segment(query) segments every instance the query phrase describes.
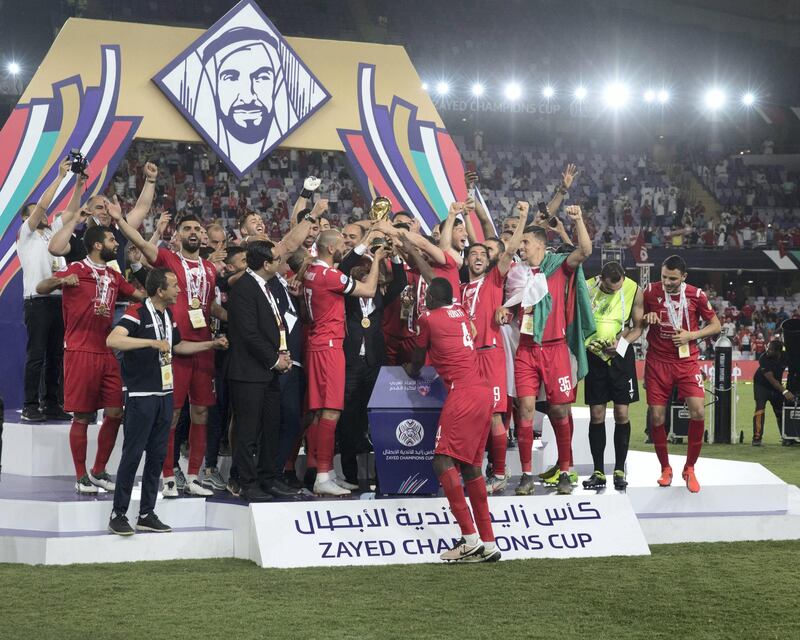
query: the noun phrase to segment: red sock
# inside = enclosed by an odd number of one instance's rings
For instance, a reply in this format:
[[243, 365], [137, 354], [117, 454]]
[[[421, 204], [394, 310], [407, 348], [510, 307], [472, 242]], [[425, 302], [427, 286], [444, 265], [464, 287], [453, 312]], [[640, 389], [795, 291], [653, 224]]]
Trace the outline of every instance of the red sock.
[[317, 428], [316, 438], [317, 460], [317, 469], [318, 473], [325, 473], [330, 472], [333, 467], [333, 462], [335, 446], [335, 434], [337, 421], [320, 418]]
[[572, 414], [570, 409], [569, 419], [570, 439], [570, 458], [569, 462], [570, 468], [574, 465], [573, 455], [573, 451], [571, 445], [572, 439], [574, 432], [574, 422]]
[[489, 510], [487, 492], [484, 477], [480, 476], [465, 483], [466, 490], [480, 537], [483, 542], [493, 542], [495, 539], [491, 522], [491, 516]]
[[317, 468], [317, 442], [318, 420], [316, 419], [311, 422], [306, 431], [306, 444], [307, 448], [306, 455], [306, 468]]
[[88, 425], [77, 421], [73, 420], [70, 428], [69, 441], [77, 478], [79, 479], [87, 474], [86, 464], [87, 436]]
[[569, 472], [571, 459], [571, 434], [569, 417], [550, 419], [555, 432], [559, 467], [561, 472]]
[[464, 536], [476, 533], [476, 529], [461, 485], [461, 477], [459, 472], [454, 467], [450, 467], [439, 476], [439, 480], [449, 504], [451, 510], [459, 525]]
[[174, 443], [176, 430], [174, 426], [171, 426], [167, 444], [167, 450], [166, 457], [163, 464], [162, 471], [164, 478], [175, 477], [173, 464], [174, 456]]
[[114, 448], [122, 418], [120, 417], [110, 417], [106, 415], [103, 420], [98, 435], [98, 447], [94, 464], [91, 474], [96, 475], [103, 472]]
[[656, 454], [661, 465], [662, 469], [669, 466], [669, 460], [667, 448], [667, 442], [666, 433], [664, 425], [659, 425], [651, 424], [650, 431], [650, 437], [653, 442]]
[[489, 443], [493, 466], [493, 474], [498, 477], [504, 476], [506, 472], [507, 432], [496, 433], [491, 433]]
[[688, 442], [686, 466], [694, 466], [699, 456], [702, 447], [704, 434], [705, 430], [704, 425], [704, 420], [690, 420], [688, 431]]
[[532, 448], [534, 439], [533, 430], [533, 419], [524, 420], [520, 419], [517, 423], [517, 437], [521, 468], [524, 473], [531, 473], [532, 469]]
[[188, 475], [194, 475], [198, 474], [206, 453], [207, 439], [207, 424], [190, 423], [188, 465]]

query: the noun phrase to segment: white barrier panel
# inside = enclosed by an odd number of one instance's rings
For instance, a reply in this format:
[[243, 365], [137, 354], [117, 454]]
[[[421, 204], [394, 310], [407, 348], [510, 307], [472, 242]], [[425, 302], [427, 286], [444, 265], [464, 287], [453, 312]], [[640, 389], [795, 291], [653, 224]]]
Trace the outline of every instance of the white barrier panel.
[[[251, 504], [256, 548], [252, 558], [263, 567], [291, 567], [394, 564], [439, 562], [439, 554], [450, 547], [461, 534], [444, 498], [418, 498], [368, 501], [332, 501], [309, 503]], [[613, 494], [586, 497], [552, 495], [525, 499], [509, 497], [496, 497], [489, 499], [495, 534], [504, 559], [589, 557], [623, 555], [649, 555], [650, 551], [630, 503], [624, 494]]]

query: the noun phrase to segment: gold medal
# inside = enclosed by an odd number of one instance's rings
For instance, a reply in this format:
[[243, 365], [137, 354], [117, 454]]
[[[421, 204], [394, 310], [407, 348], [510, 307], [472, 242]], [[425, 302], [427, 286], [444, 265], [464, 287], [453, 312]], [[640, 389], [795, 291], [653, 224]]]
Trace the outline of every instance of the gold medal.
[[364, 317], [361, 322], [361, 326], [366, 329], [370, 327], [371, 323], [369, 319], [370, 318]]
[[108, 314], [108, 307], [106, 304], [102, 303], [95, 310], [96, 315], [105, 316], [109, 315]]
[[193, 297], [190, 302], [191, 308], [194, 309], [199, 309], [201, 305], [200, 306], [200, 301], [198, 297]]

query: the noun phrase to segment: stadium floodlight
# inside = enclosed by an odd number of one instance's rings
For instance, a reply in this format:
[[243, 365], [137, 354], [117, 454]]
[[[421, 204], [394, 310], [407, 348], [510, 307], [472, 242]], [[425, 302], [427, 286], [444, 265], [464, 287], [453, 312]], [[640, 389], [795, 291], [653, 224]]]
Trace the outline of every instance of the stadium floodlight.
[[652, 89], [647, 89], [644, 93], [643, 97], [645, 102], [648, 103], [653, 103], [656, 99], [656, 92]]
[[421, 86], [421, 88], [423, 91], [427, 91], [429, 87], [427, 83], [425, 82], [423, 82]]
[[624, 107], [628, 102], [630, 96], [630, 92], [627, 86], [619, 82], [614, 82], [606, 86], [604, 93], [604, 100], [607, 106], [616, 109]]
[[548, 85], [543, 88], [542, 93], [543, 97], [547, 99], [550, 99], [554, 97], [555, 91], [553, 87], [549, 85]]
[[742, 97], [742, 104], [745, 106], [752, 106], [755, 102], [755, 95], [751, 92], [746, 92]]
[[660, 104], [666, 104], [669, 100], [670, 96], [668, 91], [665, 89], [660, 89], [657, 94], [657, 99]]
[[707, 108], [713, 111], [721, 109], [724, 105], [726, 101], [726, 95], [720, 88], [712, 88], [707, 91], [704, 96], [704, 103]]
[[472, 85], [471, 90], [473, 96], [478, 97], [482, 96], [485, 92], [485, 88], [483, 84], [477, 82]]
[[508, 100], [515, 101], [520, 99], [522, 95], [522, 89], [519, 83], [511, 81], [505, 86], [504, 93], [505, 96]]
[[439, 81], [436, 86], [436, 91], [440, 96], [444, 96], [448, 94], [450, 90], [450, 86], [448, 82], [444, 81]]
[[18, 75], [20, 73], [21, 69], [20, 65], [17, 62], [13, 61], [7, 64], [7, 69], [8, 73], [14, 76]]
[[587, 89], [582, 86], [578, 86], [574, 92], [574, 96], [577, 100], [582, 101], [587, 97], [588, 93]]

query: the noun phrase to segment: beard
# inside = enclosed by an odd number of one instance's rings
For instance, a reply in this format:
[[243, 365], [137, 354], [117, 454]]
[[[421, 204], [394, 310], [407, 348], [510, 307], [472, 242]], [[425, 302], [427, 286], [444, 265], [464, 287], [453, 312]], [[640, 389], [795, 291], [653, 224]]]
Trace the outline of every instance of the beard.
[[200, 242], [199, 238], [194, 240], [181, 238], [181, 248], [186, 251], [192, 253], [198, 251], [200, 247]]
[[343, 252], [340, 250], [336, 250], [338, 251], [335, 251], [332, 257], [333, 258], [333, 262], [337, 264], [341, 262], [343, 256]]
[[[274, 114], [262, 106], [254, 103], [244, 105], [232, 106], [227, 114], [223, 113], [218, 107], [219, 116], [226, 131], [230, 133], [235, 138], [247, 144], [252, 144], [264, 141], [268, 135], [274, 119]], [[260, 111], [260, 121], [256, 122], [257, 119], [247, 119], [243, 125], [236, 121], [233, 114], [237, 110]]]
[[117, 254], [115, 250], [109, 249], [104, 247], [101, 251], [100, 254], [101, 259], [107, 262], [117, 259]]

